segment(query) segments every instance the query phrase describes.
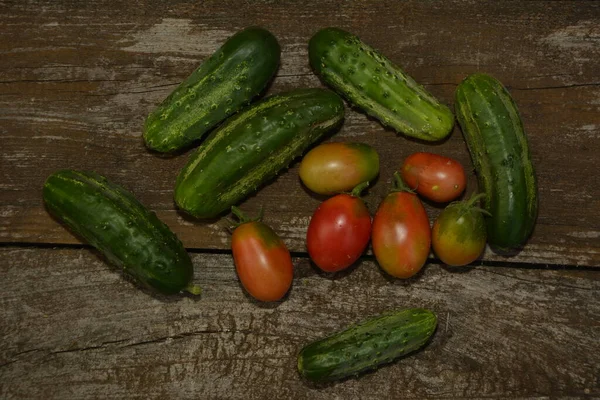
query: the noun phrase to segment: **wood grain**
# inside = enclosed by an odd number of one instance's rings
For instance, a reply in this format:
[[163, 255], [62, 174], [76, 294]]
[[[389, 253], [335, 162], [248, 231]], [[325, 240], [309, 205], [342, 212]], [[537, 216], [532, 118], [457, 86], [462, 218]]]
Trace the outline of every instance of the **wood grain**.
[[[201, 398], [257, 399], [406, 398], [438, 399], [485, 398], [591, 398], [600, 396], [600, 304], [596, 298], [600, 288], [600, 275], [593, 271], [477, 267], [459, 272], [430, 263], [416, 279], [405, 282], [388, 280], [373, 262], [365, 260], [346, 273], [336, 276], [321, 275], [303, 258], [295, 258], [295, 277], [292, 289], [284, 301], [269, 305], [259, 304], [246, 295], [239, 285], [230, 254], [194, 254], [195, 281], [205, 289], [200, 297], [182, 296], [164, 297], [141, 291], [123, 278], [88, 249], [32, 249], [7, 247], [0, 250], [0, 335], [0, 397], [4, 399]], [[423, 350], [375, 372], [330, 385], [316, 385], [303, 381], [296, 372], [296, 354], [304, 344], [387, 309], [427, 306], [439, 316], [439, 326], [430, 344]]]
[[[72, 236], [48, 216], [41, 201], [41, 187], [47, 175], [60, 168], [94, 169], [124, 186], [168, 223], [190, 249], [226, 249], [228, 238], [216, 221], [192, 221], [176, 211], [171, 197], [175, 178], [190, 153], [164, 158], [146, 151], [141, 140], [141, 126], [146, 115], [184, 78], [234, 32], [249, 25], [261, 25], [273, 31], [282, 46], [282, 64], [269, 94], [297, 87], [322, 85], [308, 67], [306, 44], [311, 35], [322, 26], [336, 25], [354, 32], [392, 59], [445, 103], [452, 105], [455, 86], [468, 74], [479, 70], [491, 73], [507, 85], [519, 105], [530, 141], [540, 187], [540, 217], [529, 246], [510, 262], [600, 266], [600, 187], [596, 172], [600, 159], [600, 71], [596, 66], [600, 55], [599, 4], [592, 2], [522, 2], [480, 3], [453, 1], [432, 4], [419, 2], [320, 2], [318, 7], [309, 2], [226, 2], [164, 3], [138, 0], [126, 11], [110, 1], [92, 2], [0, 2], [0, 146], [3, 150], [0, 171], [0, 241], [11, 243], [78, 243]], [[458, 127], [447, 141], [431, 147], [399, 136], [351, 108], [340, 132], [326, 140], [368, 142], [381, 153], [382, 174], [366, 199], [372, 212], [386, 192], [391, 175], [405, 157], [415, 151], [436, 151], [456, 158], [470, 168], [470, 158]], [[295, 165], [241, 205], [251, 213], [264, 206], [268, 220], [294, 251], [304, 252], [303, 239], [311, 213], [319, 202], [301, 187]], [[441, 208], [427, 205], [432, 221]], [[475, 178], [471, 172], [468, 191], [476, 190]], [[488, 250], [485, 260], [504, 260]]]

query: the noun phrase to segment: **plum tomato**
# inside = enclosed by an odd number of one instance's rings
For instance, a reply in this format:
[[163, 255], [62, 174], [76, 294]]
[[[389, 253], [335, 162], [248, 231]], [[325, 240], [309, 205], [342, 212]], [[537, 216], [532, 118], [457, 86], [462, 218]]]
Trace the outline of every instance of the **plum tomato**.
[[256, 220], [248, 220], [236, 207], [232, 207], [233, 213], [240, 219], [240, 223], [233, 232], [231, 246], [237, 274], [245, 290], [257, 300], [267, 302], [280, 300], [287, 293], [291, 286], [293, 278], [293, 266], [290, 253], [285, 244], [277, 234], [267, 225], [260, 221], [260, 217]]
[[434, 222], [432, 232], [432, 245], [434, 252], [441, 261], [450, 266], [463, 266], [471, 263], [481, 256], [485, 248], [487, 237], [485, 222], [483, 215], [487, 211], [475, 206], [475, 202], [485, 194], [479, 194], [466, 201], [453, 202], [446, 207], [439, 215]]
[[463, 166], [457, 161], [451, 158], [436, 154], [424, 152], [419, 152], [411, 155], [405, 159], [401, 169], [402, 177], [408, 186], [419, 194], [430, 200], [441, 203], [448, 202], [457, 198], [462, 194], [466, 186], [466, 178]]
[[371, 216], [366, 206], [360, 197], [360, 193], [367, 184], [362, 184], [353, 190], [351, 194], [339, 194], [328, 199], [321, 203], [314, 213], [310, 221], [307, 232], [307, 250], [312, 261], [322, 270], [326, 272], [336, 272], [344, 269], [356, 262], [368, 245], [371, 232]]
[[394, 176], [394, 185], [391, 191], [380, 203], [373, 220], [371, 243], [376, 260], [382, 269], [391, 276], [404, 279], [412, 277], [422, 268], [426, 261], [430, 252], [431, 240], [431, 233], [429, 221], [426, 211], [417, 195], [408, 189], [403, 182], [398, 171]]
[[361, 183], [372, 180], [379, 174], [379, 156], [375, 149], [365, 143], [355, 143], [335, 142], [322, 144], [315, 147], [304, 156], [299, 166], [299, 176], [304, 185], [310, 190], [318, 194], [329, 195], [349, 191]]

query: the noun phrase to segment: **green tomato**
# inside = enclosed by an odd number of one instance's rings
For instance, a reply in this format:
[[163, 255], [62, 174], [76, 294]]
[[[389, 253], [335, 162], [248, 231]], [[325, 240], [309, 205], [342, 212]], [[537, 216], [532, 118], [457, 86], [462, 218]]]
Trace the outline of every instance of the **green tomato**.
[[487, 237], [485, 222], [483, 214], [486, 211], [474, 205], [475, 203], [483, 194], [473, 196], [470, 200], [466, 201], [453, 202], [444, 209], [437, 218], [433, 225], [432, 232], [432, 246], [435, 253], [440, 260], [446, 264], [452, 266], [463, 266], [471, 263], [480, 257], [485, 248]]

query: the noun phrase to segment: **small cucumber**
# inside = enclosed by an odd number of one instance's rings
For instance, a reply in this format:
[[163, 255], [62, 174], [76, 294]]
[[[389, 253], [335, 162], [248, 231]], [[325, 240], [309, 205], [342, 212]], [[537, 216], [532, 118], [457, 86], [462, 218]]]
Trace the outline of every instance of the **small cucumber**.
[[43, 188], [43, 198], [49, 212], [78, 236], [100, 251], [110, 263], [122, 269], [125, 274], [144, 285], [166, 294], [173, 294], [185, 289], [196, 292], [197, 288], [190, 285], [193, 274], [193, 266], [190, 258], [182, 244], [171, 230], [127, 191], [94, 172], [67, 170], [60, 170], [48, 177]]
[[330, 381], [345, 378], [367, 370], [375, 369], [383, 364], [391, 362], [400, 357], [417, 350], [424, 346], [433, 334], [437, 325], [437, 316], [432, 312], [425, 309], [414, 308], [386, 313], [369, 319], [338, 333], [309, 344], [302, 349], [298, 356], [298, 369], [301, 375], [312, 381]]
[[204, 62], [163, 101], [156, 110], [150, 113], [145, 122], [143, 137], [148, 148], [160, 152], [171, 152], [187, 147], [200, 138], [208, 131], [247, 104], [264, 90], [276, 72], [280, 59], [280, 47], [275, 37], [267, 30], [257, 27], [250, 27], [232, 36], [209, 58]]
[[480, 191], [484, 192], [483, 206], [491, 215], [486, 218], [488, 241], [492, 246], [502, 250], [511, 251], [522, 247], [532, 232], [536, 221], [538, 208], [537, 181], [529, 150], [528, 142], [517, 107], [507, 89], [496, 79], [486, 74], [478, 73], [469, 76], [458, 85], [456, 92], [456, 108], [457, 118], [468, 146], [474, 167], [477, 173]]
[[176, 204], [183, 210], [198, 218], [212, 218], [229, 209], [255, 191], [304, 152], [307, 147], [333, 128], [340, 124], [344, 116], [344, 107], [342, 99], [330, 90], [314, 88], [296, 90], [272, 96], [252, 105], [243, 111], [231, 117], [210, 135], [196, 150], [178, 176], [174, 195]]
[[324, 82], [346, 98], [350, 102], [362, 109], [385, 125], [412, 137], [427, 141], [437, 141], [446, 137], [451, 131], [454, 125], [454, 116], [450, 110], [387, 58], [371, 47], [364, 43], [356, 36], [340, 29], [331, 27], [320, 30], [309, 41], [309, 57], [311, 66]]

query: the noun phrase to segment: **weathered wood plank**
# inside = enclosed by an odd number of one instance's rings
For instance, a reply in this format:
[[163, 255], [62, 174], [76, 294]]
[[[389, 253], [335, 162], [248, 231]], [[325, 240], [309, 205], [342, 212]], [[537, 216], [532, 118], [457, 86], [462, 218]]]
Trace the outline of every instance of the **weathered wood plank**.
[[[540, 187], [540, 217], [529, 247], [510, 261], [600, 266], [600, 188], [596, 171], [600, 162], [600, 71], [596, 64], [600, 54], [599, 30], [600, 6], [593, 2], [531, 2], [473, 3], [450, 1], [433, 5], [419, 2], [320, 2], [318, 9], [309, 2], [203, 2], [171, 5], [139, 1], [128, 13], [109, 1], [90, 4], [60, 1], [56, 2], [2, 3], [0, 47], [0, 146], [2, 150], [0, 206], [0, 241], [26, 243], [77, 243], [76, 239], [54, 222], [43, 209], [40, 193], [44, 178], [56, 169], [68, 167], [97, 170], [126, 187], [168, 223], [190, 249], [225, 249], [228, 237], [214, 221], [200, 222], [187, 219], [173, 209], [172, 190], [176, 176], [189, 154], [163, 159], [146, 151], [140, 139], [141, 125], [148, 112], [232, 33], [248, 25], [261, 24], [274, 32], [282, 46], [282, 64], [270, 94], [296, 87], [321, 85], [308, 66], [305, 46], [310, 37], [320, 26], [335, 25], [351, 30], [389, 56], [446, 103], [452, 105], [454, 89], [463, 77], [474, 71], [489, 71], [509, 86], [520, 108], [529, 135]], [[470, 161], [458, 127], [447, 141], [433, 147], [399, 137], [354, 110], [350, 110], [341, 132], [328, 140], [359, 140], [371, 144], [381, 153], [382, 174], [366, 201], [373, 212], [387, 189], [387, 182], [404, 157], [415, 151], [434, 151], [455, 157], [470, 168]], [[294, 251], [304, 251], [303, 239], [309, 218], [319, 201], [302, 190], [295, 166], [244, 204], [251, 213], [264, 205], [268, 220]], [[427, 205], [432, 220], [440, 209]], [[474, 175], [470, 175], [469, 191], [476, 190]], [[487, 260], [502, 259], [487, 251]]]
[[[600, 290], [600, 275], [595, 271], [556, 270], [479, 267], [457, 272], [431, 264], [415, 280], [395, 281], [387, 279], [372, 261], [363, 261], [352, 270], [336, 277], [322, 276], [304, 258], [295, 258], [296, 271], [292, 290], [284, 301], [269, 305], [258, 304], [242, 292], [229, 254], [194, 254], [195, 280], [205, 288], [201, 297], [177, 296], [169, 298], [140, 291], [87, 249], [29, 249], [8, 247], [0, 250], [0, 336], [0, 397], [4, 399], [123, 398], [229, 398], [233, 399], [294, 398], [328, 399], [333, 398], [556, 398], [600, 396], [600, 304], [596, 296]], [[431, 343], [422, 351], [373, 373], [335, 384], [319, 386], [304, 382], [296, 372], [296, 354], [305, 343], [384, 310], [414, 306], [431, 308], [439, 316], [439, 325]]]

